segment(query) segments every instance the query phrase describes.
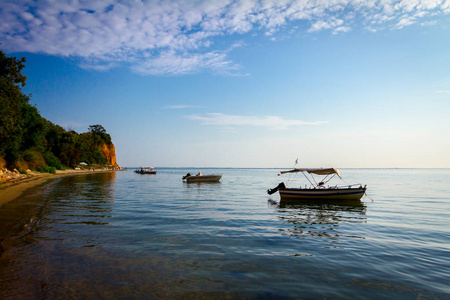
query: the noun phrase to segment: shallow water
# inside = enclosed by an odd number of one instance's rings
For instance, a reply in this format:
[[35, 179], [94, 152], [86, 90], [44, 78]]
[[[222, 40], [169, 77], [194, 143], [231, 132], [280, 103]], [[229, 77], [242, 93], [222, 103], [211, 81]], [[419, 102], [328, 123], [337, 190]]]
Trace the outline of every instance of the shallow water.
[[0, 208], [0, 235], [4, 251], [0, 260], [0, 299], [72, 299], [100, 298], [105, 299], [192, 298], [263, 299], [296, 297], [307, 298], [409, 299], [450, 299], [450, 186], [450, 169], [341, 169], [346, 182], [368, 184], [368, 194], [374, 201], [366, 196], [359, 205], [286, 205], [280, 204], [278, 193], [269, 196], [264, 192], [288, 177], [277, 177], [278, 169], [202, 169], [203, 173], [224, 173], [221, 183], [183, 183], [181, 177], [188, 172], [198, 172], [193, 169], [159, 169], [158, 175], [138, 175], [132, 171], [63, 177], [49, 185], [43, 186]]

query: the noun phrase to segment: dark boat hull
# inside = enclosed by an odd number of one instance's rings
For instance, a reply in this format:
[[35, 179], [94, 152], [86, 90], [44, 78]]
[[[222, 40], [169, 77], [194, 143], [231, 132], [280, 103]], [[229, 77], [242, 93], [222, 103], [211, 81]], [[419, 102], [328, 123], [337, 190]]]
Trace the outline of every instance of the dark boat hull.
[[187, 183], [198, 182], [219, 182], [222, 176], [222, 174], [213, 174], [211, 175], [204, 175], [192, 176], [184, 177]]
[[158, 172], [156, 171], [142, 171], [136, 170], [135, 173], [142, 174], [155, 174]]
[[313, 189], [297, 189], [293, 188], [279, 189], [281, 200], [318, 200], [322, 201], [337, 200], [360, 200], [366, 192], [366, 188], [360, 187], [362, 188], [347, 188]]

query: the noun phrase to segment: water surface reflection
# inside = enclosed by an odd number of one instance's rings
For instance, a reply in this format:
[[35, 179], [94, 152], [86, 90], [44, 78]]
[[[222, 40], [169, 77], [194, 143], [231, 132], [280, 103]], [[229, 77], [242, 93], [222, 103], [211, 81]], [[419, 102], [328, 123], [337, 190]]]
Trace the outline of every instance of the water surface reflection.
[[[377, 201], [353, 204], [281, 203], [266, 199], [265, 190], [271, 184], [267, 178], [274, 170], [220, 170], [225, 176], [219, 184], [185, 184], [180, 180], [186, 169], [168, 169], [150, 177], [128, 172], [62, 179], [38, 193], [25, 198], [16, 209], [20, 214], [36, 206], [41, 208], [25, 238], [17, 238], [5, 259], [0, 259], [0, 299], [272, 299], [345, 299], [355, 297], [363, 299], [448, 299], [449, 265], [448, 254], [449, 202], [442, 195], [428, 201], [428, 191], [409, 193], [409, 189], [402, 189], [403, 196], [399, 196], [397, 187], [406, 184], [402, 176], [388, 191], [385, 187], [395, 181], [384, 172], [354, 171], [355, 178], [368, 173], [368, 182], [379, 179]], [[444, 171], [433, 171], [433, 183]], [[448, 195], [448, 184], [436, 186]], [[411, 171], [395, 171], [394, 175], [405, 174]], [[0, 219], [9, 213], [0, 211]]]
[[302, 238], [306, 236], [323, 238], [333, 243], [337, 242], [339, 238], [363, 238], [365, 237], [356, 231], [348, 231], [345, 227], [350, 224], [357, 223], [363, 223], [367, 222], [366, 211], [366, 206], [361, 201], [349, 203], [330, 203], [304, 202], [300, 203], [284, 202], [277, 203], [269, 202], [276, 209], [278, 219], [282, 221], [285, 226], [279, 230], [284, 234]]
[[[86, 251], [94, 251], [104, 243], [102, 235], [105, 225], [110, 225], [114, 203], [114, 195], [115, 173], [98, 173], [59, 178], [49, 185], [38, 187], [38, 191], [31, 194], [27, 194], [3, 207], [0, 215], [16, 212], [20, 212], [23, 216], [14, 220], [19, 226], [16, 230], [8, 224], [9, 218], [2, 219], [1, 223], [10, 230], [2, 235], [2, 242], [3, 254], [0, 260], [0, 298], [4, 299], [15, 298], [39, 299], [46, 298], [50, 287], [64, 274], [70, 274], [70, 270], [80, 270], [82, 263], [86, 264], [85, 255]], [[67, 259], [75, 255], [78, 259]]]

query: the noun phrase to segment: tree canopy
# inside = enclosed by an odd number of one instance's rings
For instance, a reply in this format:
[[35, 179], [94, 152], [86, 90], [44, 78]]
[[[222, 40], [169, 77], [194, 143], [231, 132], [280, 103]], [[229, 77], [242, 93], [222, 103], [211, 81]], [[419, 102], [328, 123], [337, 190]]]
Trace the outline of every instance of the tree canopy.
[[81, 161], [93, 164], [104, 164], [108, 162], [100, 151], [102, 144], [111, 144], [111, 137], [106, 131], [104, 127], [98, 124], [89, 126], [88, 132], [80, 134], [72, 130], [66, 130], [60, 126], [52, 123], [41, 116], [37, 108], [33, 105], [29, 104], [30, 96], [23, 94], [22, 89], [26, 84], [27, 77], [21, 73], [25, 67], [26, 58], [7, 57], [4, 52], [0, 50], [0, 156], [5, 160], [8, 167], [37, 169], [47, 167], [52, 167], [58, 169], [75, 166]]

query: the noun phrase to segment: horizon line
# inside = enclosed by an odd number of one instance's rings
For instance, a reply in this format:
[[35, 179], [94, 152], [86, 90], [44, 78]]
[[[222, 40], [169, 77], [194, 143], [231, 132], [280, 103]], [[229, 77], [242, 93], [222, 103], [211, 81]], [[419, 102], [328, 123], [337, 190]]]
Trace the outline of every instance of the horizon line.
[[[190, 169], [188, 168], [197, 169], [293, 169], [293, 167], [205, 167], [165, 167], [160, 166], [151, 168], [155, 169], [159, 168], [164, 169]], [[340, 169], [450, 169], [450, 167], [337, 167]], [[134, 167], [120, 167], [123, 168], [141, 168], [141, 166], [137, 167], [133, 166]], [[317, 169], [324, 168], [325, 167], [321, 167]]]

